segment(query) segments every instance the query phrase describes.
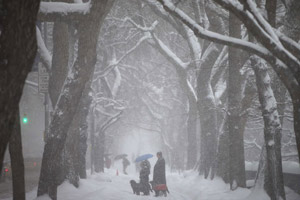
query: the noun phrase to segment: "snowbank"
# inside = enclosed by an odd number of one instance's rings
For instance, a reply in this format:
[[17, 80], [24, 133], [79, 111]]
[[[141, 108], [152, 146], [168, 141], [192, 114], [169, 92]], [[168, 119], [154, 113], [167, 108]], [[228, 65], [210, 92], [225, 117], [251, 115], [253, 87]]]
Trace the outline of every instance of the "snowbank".
[[[197, 174], [197, 172], [192, 171], [188, 171], [180, 174], [176, 173], [167, 173], [167, 182], [170, 193], [165, 199], [176, 200], [258, 200], [268, 200], [268, 197], [263, 190], [252, 192], [252, 190], [241, 188], [236, 189], [235, 191], [231, 191], [228, 184], [225, 184], [221, 179], [217, 178], [213, 180], [207, 180]], [[81, 180], [79, 188], [77, 189], [67, 182], [63, 183], [58, 189], [58, 200], [97, 200], [101, 199], [110, 200], [157, 200], [157, 199], [152, 192], [150, 196], [138, 196], [134, 195], [130, 186], [129, 182], [131, 179], [138, 180], [138, 174], [134, 173], [127, 175], [120, 173], [117, 177], [116, 173], [116, 169], [112, 169], [103, 174], [89, 175], [87, 180]], [[26, 194], [27, 199], [44, 200], [51, 200], [46, 196], [36, 198], [36, 189]], [[287, 196], [287, 200], [295, 200], [300, 199], [300, 196], [296, 194], [292, 191], [286, 188]], [[149, 179], [153, 179], [151, 175]]]
[[[298, 162], [290, 161], [283, 161], [283, 172], [285, 173], [296, 174], [300, 174], [300, 166]], [[257, 171], [258, 167], [258, 162], [245, 162], [246, 170], [249, 171]]]

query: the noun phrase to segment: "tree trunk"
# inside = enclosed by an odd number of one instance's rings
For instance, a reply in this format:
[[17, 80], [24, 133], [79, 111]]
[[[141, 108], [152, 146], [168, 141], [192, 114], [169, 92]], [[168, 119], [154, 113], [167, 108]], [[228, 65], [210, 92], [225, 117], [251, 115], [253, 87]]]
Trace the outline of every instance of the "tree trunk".
[[[217, 117], [215, 101], [212, 89], [210, 84], [205, 80], [203, 76], [207, 76], [207, 73], [202, 72], [198, 76], [197, 80], [198, 90], [197, 92], [198, 96], [198, 108], [200, 116], [201, 135], [200, 138], [201, 143], [200, 146], [200, 157], [199, 174], [202, 175], [202, 173], [206, 179], [211, 172], [211, 178], [214, 177], [217, 152], [217, 137], [218, 133], [217, 126]], [[201, 66], [204, 67], [206, 66]]]
[[61, 159], [61, 154], [65, 144], [67, 133], [72, 121], [73, 117], [74, 116], [86, 84], [91, 77], [92, 72], [94, 69], [97, 58], [96, 52], [98, 39], [101, 23], [113, 4], [113, 1], [91, 1], [90, 13], [85, 16], [79, 25], [78, 34], [79, 34], [78, 51], [78, 57], [72, 68], [70, 70], [57, 103], [49, 129], [50, 136], [45, 145], [38, 191], [38, 196], [45, 194], [49, 194], [52, 199], [56, 199], [57, 187], [59, 182], [57, 181], [58, 176], [57, 172], [60, 168], [59, 164]]
[[39, 0], [2, 0], [0, 10], [0, 47], [0, 72], [1, 76], [0, 83], [0, 92], [1, 96], [0, 103], [0, 170], [2, 170], [3, 164], [4, 154], [12, 132], [15, 121], [15, 117], [18, 112], [18, 106], [22, 93], [25, 80], [32, 67], [37, 50], [36, 39], [36, 28], [35, 26], [37, 14], [39, 7]]
[[[287, 10], [285, 18], [285, 22], [283, 30], [286, 35], [296, 41], [299, 41], [300, 37], [300, 33], [299, 29], [300, 21], [299, 22], [300, 15], [299, 11], [300, 5], [300, 1], [294, 0], [290, 0], [292, 1], [288, 1]], [[293, 91], [289, 91], [290, 94], [292, 99], [293, 105], [294, 129], [296, 139], [298, 154], [298, 160], [300, 164], [300, 87]]]
[[91, 115], [90, 119], [91, 123], [90, 121], [91, 126], [90, 131], [90, 139], [91, 147], [90, 154], [91, 164], [90, 162], [91, 169], [91, 173], [92, 175], [94, 171], [95, 159], [95, 116], [94, 109], [96, 108], [92, 108], [90, 112], [90, 117]]
[[[221, 134], [219, 138], [218, 155], [218, 164], [217, 175], [221, 177], [225, 181], [223, 182], [229, 183], [229, 155], [229, 136], [226, 116], [224, 120], [225, 120], [224, 130], [222, 134]], [[254, 77], [251, 76], [247, 78], [247, 82], [245, 85], [244, 93], [243, 98], [241, 102], [241, 110], [240, 129], [241, 133], [245, 133], [244, 132], [248, 117], [248, 108], [250, 108], [252, 102], [255, 95], [257, 91], [254, 82]]]
[[[242, 84], [241, 80], [242, 76], [240, 70], [242, 66], [240, 57], [241, 51], [235, 48], [229, 47], [229, 64], [228, 87], [228, 112], [227, 121], [228, 125], [229, 147], [229, 169], [230, 187], [232, 190], [238, 187], [246, 187], [245, 167], [244, 150], [243, 132], [241, 130], [241, 115], [240, 117], [241, 109], [241, 91]], [[241, 38], [241, 23], [231, 12], [229, 15], [229, 33], [231, 37]]]
[[91, 97], [89, 96], [91, 81], [89, 81], [86, 88], [85, 88], [75, 115], [73, 119], [72, 124], [69, 130], [66, 145], [66, 149], [67, 153], [70, 157], [68, 161], [69, 167], [70, 170], [66, 172], [67, 177], [72, 184], [76, 187], [79, 185], [79, 178], [86, 178], [86, 165], [85, 158], [87, 147], [87, 123], [86, 121], [88, 114], [91, 101]]
[[53, 32], [53, 49], [52, 64], [49, 82], [49, 94], [53, 107], [55, 107], [65, 80], [67, 76], [68, 71], [69, 51], [68, 25], [63, 22], [56, 22], [54, 23]]
[[11, 137], [9, 143], [9, 150], [11, 161], [11, 167], [13, 183], [13, 199], [16, 200], [25, 200], [25, 189], [24, 168], [24, 162], [22, 150], [22, 141], [21, 134], [20, 121], [19, 112], [17, 112], [14, 126]]
[[293, 105], [293, 109], [294, 125], [294, 130], [296, 138], [297, 147], [298, 153], [298, 160], [300, 163], [300, 91], [299, 94], [297, 94], [292, 97]]
[[186, 169], [193, 169], [197, 161], [197, 134], [196, 136], [197, 130], [197, 119], [198, 115], [197, 108], [197, 103], [193, 97], [193, 99], [189, 98], [188, 97], [189, 101], [188, 119], [187, 124], [187, 135], [188, 139], [187, 154], [187, 164]]
[[268, 194], [272, 200], [276, 200], [285, 199], [285, 195], [284, 188], [282, 168], [281, 151], [281, 128], [280, 121], [277, 109], [276, 100], [273, 93], [270, 82], [270, 78], [268, 74], [267, 69], [262, 63], [257, 63], [253, 67], [255, 73], [259, 99], [262, 109], [262, 114], [264, 121], [264, 133], [265, 143], [267, 155], [267, 164], [266, 162], [267, 170], [267, 176], [265, 179], [265, 189]]

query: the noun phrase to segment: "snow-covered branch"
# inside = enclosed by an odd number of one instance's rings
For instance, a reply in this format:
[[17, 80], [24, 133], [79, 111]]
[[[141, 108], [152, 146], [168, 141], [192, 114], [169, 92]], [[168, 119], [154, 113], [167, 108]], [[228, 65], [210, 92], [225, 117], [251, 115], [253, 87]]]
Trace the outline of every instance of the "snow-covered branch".
[[[266, 21], [257, 10], [256, 6], [253, 1], [247, 1], [249, 5], [250, 12], [244, 10], [242, 5], [235, 1], [235, 2], [227, 0], [215, 0], [218, 4], [234, 13], [246, 26], [255, 36], [256, 39], [275, 56], [283, 62], [290, 71], [294, 74], [294, 78], [297, 79], [298, 85], [300, 82], [300, 61], [292, 54], [286, 49], [284, 47], [280, 42], [277, 35], [271, 26]], [[262, 55], [256, 54], [260, 56]]]
[[245, 145], [248, 145], [250, 147], [255, 147], [259, 149], [260, 150], [262, 150], [262, 146], [257, 143], [256, 140], [256, 139], [251, 140], [253, 141], [245, 140], [244, 141]]
[[38, 48], [38, 52], [41, 58], [43, 64], [45, 65], [48, 70], [49, 71], [50, 71], [52, 64], [52, 57], [47, 48], [46, 47], [46, 46], [42, 38], [41, 32], [40, 31], [38, 27], [36, 27], [37, 42]]
[[118, 91], [121, 85], [121, 80], [122, 80], [120, 71], [118, 67], [115, 67], [114, 69], [115, 79], [112, 89], [112, 96], [115, 98]]
[[[205, 39], [225, 45], [227, 45], [245, 50], [249, 52], [257, 55], [263, 58], [268, 61], [284, 83], [287, 88], [291, 91], [294, 91], [299, 85], [293, 72], [289, 71], [285, 63], [280, 60], [275, 56], [266, 48], [254, 43], [245, 41], [244, 40], [230, 37], [210, 31], [206, 30], [198, 24], [181, 10], [179, 9], [168, 0], [158, 0], [168, 12], [179, 19], [192, 30], [193, 30], [196, 36]], [[237, 3], [235, 5], [227, 6], [230, 5], [227, 0], [214, 0], [222, 6], [227, 9], [229, 9], [239, 16], [240, 12], [246, 18], [243, 22], [247, 25], [248, 24], [247, 19], [250, 18], [253, 20], [250, 15], [248, 16], [249, 12], [245, 12], [247, 13], [246, 17], [242, 6]], [[268, 48], [274, 48], [274, 44], [268, 43]], [[256, 28], [257, 23], [253, 25], [253, 29], [257, 29]], [[283, 50], [282, 53], [286, 53]], [[260, 33], [257, 34], [260, 35]]]
[[142, 101], [145, 105], [150, 114], [153, 118], [158, 120], [162, 120], [163, 118], [160, 114], [154, 111], [145, 99], [145, 98], [142, 97], [141, 99]]
[[114, 115], [105, 121], [101, 126], [100, 132], [103, 132], [113, 124], [116, 122], [117, 122], [121, 115], [123, 111], [120, 112]]
[[78, 19], [83, 16], [89, 13], [90, 11], [91, 5], [90, 1], [86, 3], [74, 3], [54, 2], [41, 2], [40, 7], [38, 18], [41, 21], [72, 21]]
[[139, 40], [135, 45], [124, 54], [117, 60], [116, 58], [110, 61], [108, 65], [102, 70], [97, 72], [96, 71], [94, 75], [98, 78], [103, 77], [104, 77], [112, 71], [125, 57], [129, 55], [133, 52], [146, 40], [151, 38], [149, 34], [143, 34], [145, 35], [141, 38]]

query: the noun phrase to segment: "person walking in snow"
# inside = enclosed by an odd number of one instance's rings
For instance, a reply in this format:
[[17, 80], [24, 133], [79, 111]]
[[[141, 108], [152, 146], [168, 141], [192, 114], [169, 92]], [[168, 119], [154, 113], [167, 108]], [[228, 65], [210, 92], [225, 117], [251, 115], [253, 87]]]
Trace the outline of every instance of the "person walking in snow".
[[[165, 161], [162, 155], [162, 152], [157, 152], [157, 154], [156, 154], [158, 159], [154, 167], [153, 176], [153, 186], [161, 185], [165, 185], [166, 187], [166, 182], [165, 165]], [[155, 190], [155, 195], [156, 197], [159, 196], [159, 190]]]
[[124, 156], [122, 160], [123, 168], [123, 173], [127, 175], [126, 168], [130, 165], [130, 161], [125, 157]]
[[149, 195], [151, 187], [150, 186], [149, 182], [150, 166], [150, 162], [147, 160], [145, 160], [141, 162], [140, 165], [141, 170], [140, 171], [140, 182], [141, 190], [144, 194], [145, 195]]

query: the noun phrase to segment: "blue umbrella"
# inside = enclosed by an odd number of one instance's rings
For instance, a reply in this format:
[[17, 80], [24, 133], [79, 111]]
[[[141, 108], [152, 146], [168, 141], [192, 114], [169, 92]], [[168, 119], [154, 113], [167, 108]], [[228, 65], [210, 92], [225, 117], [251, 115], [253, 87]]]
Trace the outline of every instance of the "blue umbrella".
[[148, 159], [153, 157], [153, 155], [151, 154], [146, 154], [142, 155], [136, 158], [135, 161], [136, 162], [140, 162]]

